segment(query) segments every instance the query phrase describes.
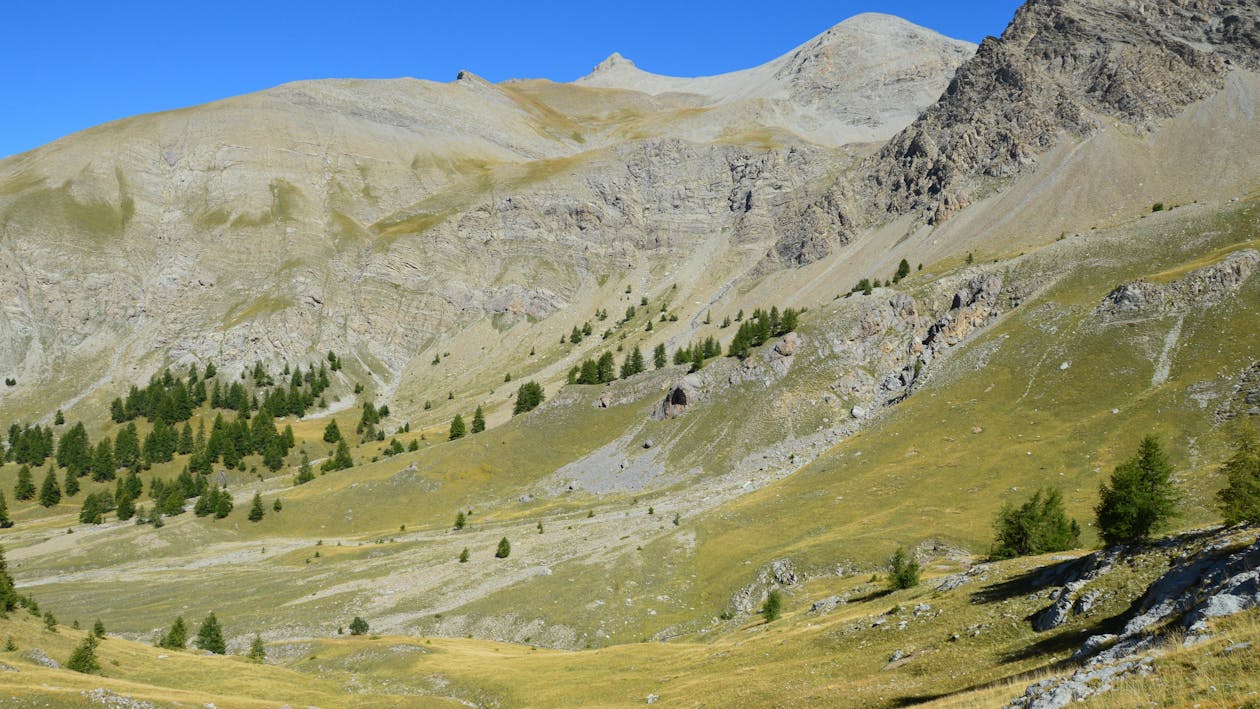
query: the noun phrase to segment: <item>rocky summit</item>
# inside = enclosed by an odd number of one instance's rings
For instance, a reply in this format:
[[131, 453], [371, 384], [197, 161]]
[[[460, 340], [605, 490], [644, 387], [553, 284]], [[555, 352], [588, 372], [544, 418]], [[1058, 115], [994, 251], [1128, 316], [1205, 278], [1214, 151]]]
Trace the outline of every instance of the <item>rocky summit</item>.
[[493, 84], [465, 69], [446, 84], [412, 79], [303, 81], [213, 103], [106, 123], [0, 162], [0, 706], [1012, 706], [1251, 706], [1259, 702], [1260, 341], [1260, 7], [1242, 0], [1028, 0], [1001, 34], [973, 45], [884, 14], [858, 14], [763, 65], [706, 77], [664, 76], [615, 53], [571, 84], [527, 78]]

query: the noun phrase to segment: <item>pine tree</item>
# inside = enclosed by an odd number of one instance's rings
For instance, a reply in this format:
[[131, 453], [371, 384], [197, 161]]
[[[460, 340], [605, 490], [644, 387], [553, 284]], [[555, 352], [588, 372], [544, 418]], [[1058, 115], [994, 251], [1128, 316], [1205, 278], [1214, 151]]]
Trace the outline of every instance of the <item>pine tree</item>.
[[486, 424], [483, 410], [480, 404], [476, 409], [472, 420], [471, 433], [476, 434], [484, 431], [486, 427]]
[[50, 508], [57, 505], [60, 502], [62, 494], [54, 473], [54, 468], [50, 465], [40, 489], [39, 498], [39, 504], [46, 508]]
[[226, 517], [232, 510], [234, 506], [231, 494], [225, 490], [218, 490], [217, 498], [214, 501], [214, 515], [216, 519], [221, 519]]
[[469, 561], [470, 555], [469, 549], [466, 546], [461, 552], [458, 558], [459, 563], [465, 563]]
[[93, 625], [92, 634], [95, 637], [99, 639], [104, 639], [106, 636], [106, 628], [102, 621], [98, 618]]
[[36, 489], [33, 483], [32, 474], [29, 466], [24, 464], [18, 471], [14, 492], [15, 499], [19, 501], [27, 501], [33, 499], [36, 493]]
[[782, 597], [781, 592], [776, 589], [770, 591], [762, 607], [761, 611], [767, 622], [771, 622], [775, 620], [780, 616], [782, 607]]
[[265, 661], [266, 657], [266, 651], [265, 646], [260, 636], [256, 635], [251, 644], [248, 655], [248, 659], [253, 662], [260, 663]]
[[158, 646], [165, 649], [181, 650], [185, 648], [187, 641], [187, 629], [182, 616], [178, 616], [167, 633], [163, 634], [158, 642]]
[[1247, 419], [1243, 419], [1235, 433], [1234, 454], [1221, 466], [1228, 485], [1217, 494], [1220, 509], [1227, 525], [1231, 525], [1243, 522], [1260, 523], [1260, 444], [1255, 430]]
[[1076, 522], [1068, 518], [1064, 509], [1060, 491], [1054, 487], [1037, 490], [1029, 500], [1019, 507], [1007, 504], [1000, 511], [995, 522], [996, 538], [991, 556], [998, 559], [1063, 551], [1079, 546], [1080, 529]]
[[349, 628], [351, 635], [361, 636], [367, 634], [369, 630], [369, 625], [365, 620], [358, 616], [355, 616], [349, 625]]
[[467, 522], [465, 513], [462, 510], [457, 513], [454, 524], [454, 528], [457, 530], [461, 530], [465, 528]]
[[54, 421], [54, 425], [59, 426], [64, 425], [65, 421], [64, 415], [61, 409], [57, 409], [55, 414]]
[[295, 479], [295, 484], [300, 485], [314, 480], [314, 474], [307, 455], [304, 449], [301, 454], [299, 469]]
[[457, 413], [450, 424], [449, 436], [449, 440], [455, 440], [464, 437], [466, 433], [465, 425], [461, 415]]
[[2, 491], [0, 491], [0, 529], [5, 529], [13, 527], [14, 523], [11, 519], [8, 512], [6, 500]]
[[65, 496], [69, 498], [74, 497], [80, 491], [80, 485], [76, 476], [72, 470], [67, 469], [65, 473], [63, 487]]
[[666, 347], [664, 343], [661, 343], [656, 346], [653, 354], [654, 366], [657, 370], [663, 368], [668, 365]]
[[4, 557], [3, 547], [0, 547], [0, 617], [16, 609], [19, 601], [19, 597], [16, 591], [14, 582], [7, 570], [7, 563]]
[[214, 613], [210, 612], [199, 628], [195, 644], [198, 649], [221, 655], [226, 653], [226, 646], [218, 620]]
[[517, 415], [531, 411], [542, 403], [544, 399], [544, 391], [541, 385], [536, 382], [531, 380], [522, 384], [518, 389], [516, 395], [516, 399], [513, 410], [513, 415]]
[[1108, 484], [1100, 485], [1100, 501], [1096, 509], [1097, 526], [1104, 541], [1108, 546], [1144, 540], [1176, 515], [1177, 499], [1172, 481], [1172, 467], [1158, 439], [1147, 435], [1142, 441], [1136, 454], [1116, 467]]
[[919, 584], [920, 574], [920, 566], [916, 559], [903, 548], [899, 547], [889, 559], [889, 572], [888, 585], [891, 590], [898, 590], [911, 588]]
[[265, 512], [260, 493], [256, 492], [253, 498], [248, 516], [249, 521], [253, 522], [257, 522], [263, 519]]
[[337, 450], [333, 459], [334, 465], [334, 470], [341, 470], [353, 467], [354, 464], [346, 441], [343, 439], [339, 441]]
[[323, 436], [323, 441], [331, 443], [336, 443], [342, 439], [336, 420], [334, 419], [329, 422], [325, 428]]
[[498, 544], [495, 555], [495, 557], [501, 559], [506, 558], [510, 555], [511, 549], [510, 544], [504, 536]]
[[99, 641], [96, 635], [88, 634], [72, 653], [66, 664], [67, 669], [77, 672], [90, 674], [99, 672], [101, 668], [95, 654], [96, 647]]
[[283, 510], [283, 505], [281, 500], [278, 496], [274, 501], [272, 506], [273, 512], [279, 513]]

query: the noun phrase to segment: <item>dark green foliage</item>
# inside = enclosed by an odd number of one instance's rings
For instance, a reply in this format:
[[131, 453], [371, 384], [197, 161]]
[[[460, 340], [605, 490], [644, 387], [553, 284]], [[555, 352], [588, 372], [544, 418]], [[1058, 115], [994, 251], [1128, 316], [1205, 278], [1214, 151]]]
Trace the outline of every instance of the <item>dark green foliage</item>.
[[46, 475], [41, 486], [38, 499], [41, 506], [46, 508], [50, 508], [56, 505], [60, 502], [62, 493], [54, 472], [54, 468], [50, 466], [47, 471]]
[[140, 444], [136, 426], [134, 422], [130, 422], [127, 426], [119, 430], [115, 438], [114, 449], [115, 460], [118, 466], [135, 470], [140, 462]]
[[1098, 530], [1107, 546], [1136, 542], [1146, 539], [1176, 515], [1177, 499], [1171, 478], [1172, 467], [1158, 439], [1148, 435], [1142, 441], [1136, 454], [1116, 467], [1108, 484], [1100, 485], [1100, 501], [1096, 509]]
[[312, 481], [315, 477], [306, 452], [302, 450], [298, 472], [293, 480], [296, 485], [300, 485]]
[[910, 274], [910, 265], [906, 259], [902, 259], [893, 278], [893, 282], [896, 283], [905, 278]]
[[466, 427], [460, 414], [456, 414], [450, 425], [449, 434], [449, 440], [455, 440], [464, 437], [466, 434]]
[[282, 511], [283, 505], [281, 500], [278, 496], [274, 501], [272, 506], [273, 512], [278, 513]]
[[1080, 543], [1080, 527], [1075, 521], [1068, 518], [1064, 509], [1060, 491], [1056, 488], [1045, 488], [1036, 492], [1028, 501], [1018, 507], [1007, 503], [998, 514], [995, 523], [996, 535], [991, 556], [1000, 559], [1062, 551], [1078, 547]]
[[234, 506], [231, 495], [225, 490], [220, 490], [214, 500], [214, 515], [216, 519], [221, 519], [226, 517], [232, 510]]
[[644, 357], [640, 349], [637, 345], [626, 355], [621, 368], [621, 378], [627, 378], [643, 372], [647, 369]]
[[476, 434], [484, 431], [486, 427], [485, 417], [482, 407], [479, 405], [476, 409], [473, 416], [471, 428], [471, 433]]
[[576, 326], [574, 326], [570, 334], [569, 338], [569, 342], [575, 344], [580, 343], [583, 338], [582, 331]]
[[1162, 212], [1165, 208], [1165, 204], [1162, 202], [1157, 202], [1152, 205], [1151, 212]]
[[467, 522], [465, 513], [462, 510], [457, 513], [454, 524], [454, 528], [457, 530], [461, 530], [465, 528]]
[[461, 552], [458, 558], [459, 563], [466, 563], [469, 561], [470, 555], [469, 549], [466, 546]]
[[217, 654], [226, 654], [226, 646], [219, 623], [215, 615], [212, 611], [203, 621], [199, 629], [194, 645], [199, 649]]
[[616, 377], [615, 359], [612, 352], [605, 352], [599, 358], [596, 364], [597, 376], [598, 383], [606, 383], [614, 381]]
[[65, 421], [64, 415], [61, 409], [57, 409], [55, 413], [54, 421], [54, 425], [59, 426], [64, 425]]
[[762, 607], [761, 612], [767, 622], [771, 622], [777, 619], [781, 615], [782, 607], [782, 595], [777, 589], [770, 591]]
[[256, 492], [252, 500], [251, 507], [248, 516], [249, 521], [253, 522], [257, 522], [262, 520], [265, 514], [261, 494]]
[[56, 461], [58, 465], [77, 476], [86, 473], [91, 466], [93, 451], [83, 424], [79, 422], [62, 436], [57, 444]]
[[180, 650], [185, 648], [187, 641], [187, 629], [182, 616], [178, 616], [174, 622], [170, 630], [162, 635], [157, 644], [160, 647], [165, 649]]
[[106, 636], [106, 628], [102, 621], [98, 618], [95, 622], [92, 629], [92, 635], [99, 639], [104, 639]]
[[1221, 468], [1228, 484], [1217, 495], [1220, 509], [1226, 523], [1231, 525], [1243, 522], [1260, 523], [1260, 444], [1255, 430], [1245, 418], [1235, 433], [1234, 453]]
[[67, 669], [77, 672], [90, 674], [99, 672], [101, 668], [95, 654], [96, 647], [99, 641], [96, 635], [88, 634], [71, 654], [65, 665]]
[[531, 411], [538, 406], [544, 401], [544, 391], [542, 386], [536, 382], [531, 380], [522, 384], [518, 389], [513, 409], [513, 415], [517, 415]]
[[98, 443], [93, 452], [91, 467], [91, 476], [94, 481], [101, 482], [116, 478], [117, 465], [113, 443], [109, 437], [104, 437]]
[[920, 580], [920, 565], [914, 557], [903, 548], [899, 547], [889, 559], [889, 570], [888, 585], [891, 590], [898, 590], [911, 588], [918, 585]]
[[45, 630], [52, 632], [57, 632], [57, 620], [50, 610], [44, 612], [43, 619]]
[[5, 529], [13, 527], [14, 523], [11, 519], [7, 507], [7, 502], [2, 491], [0, 491], [0, 529]]
[[668, 362], [667, 358], [666, 347], [664, 343], [660, 343], [654, 348], [653, 357], [654, 366], [656, 369], [660, 369], [666, 366]]
[[72, 470], [67, 470], [64, 477], [63, 490], [66, 497], [74, 497], [80, 491], [80, 485], [77, 477]]
[[797, 329], [798, 312], [790, 308], [780, 313], [776, 306], [768, 312], [758, 308], [749, 319], [741, 323], [729, 347], [729, 356], [745, 358], [750, 354], [752, 349], [765, 343], [772, 337], [780, 336]]
[[329, 422], [325, 428], [323, 438], [324, 442], [334, 443], [341, 440], [341, 434], [335, 418]]
[[495, 554], [495, 557], [500, 559], [507, 558], [511, 552], [510, 542], [504, 536], [498, 544]]
[[23, 464], [18, 472], [14, 492], [15, 499], [19, 501], [27, 501], [33, 499], [36, 493], [36, 489], [33, 482], [30, 466]]
[[266, 653], [265, 646], [260, 636], [256, 635], [251, 644], [247, 657], [252, 662], [260, 663], [265, 661], [266, 657]]
[[105, 514], [115, 509], [115, 504], [114, 496], [104, 491], [100, 491], [86, 495], [79, 516], [79, 522], [86, 524], [101, 524]]
[[362, 618], [356, 615], [348, 626], [351, 635], [360, 636], [367, 634], [370, 628], [368, 623]]
[[16, 591], [14, 582], [11, 576], [7, 570], [7, 562], [4, 557], [4, 552], [2, 547], [0, 547], [0, 617], [7, 615], [7, 613], [16, 609], [19, 602], [19, 597]]
[[353, 461], [346, 441], [343, 439], [339, 441], [335, 454], [324, 462], [321, 467], [323, 471], [328, 472], [347, 469], [353, 466]]
[[47, 458], [53, 455], [54, 445], [53, 431], [50, 427], [32, 426], [19, 426], [13, 423], [9, 429], [8, 435], [9, 447], [7, 453], [8, 458], [19, 465], [26, 464], [33, 466], [41, 466]]

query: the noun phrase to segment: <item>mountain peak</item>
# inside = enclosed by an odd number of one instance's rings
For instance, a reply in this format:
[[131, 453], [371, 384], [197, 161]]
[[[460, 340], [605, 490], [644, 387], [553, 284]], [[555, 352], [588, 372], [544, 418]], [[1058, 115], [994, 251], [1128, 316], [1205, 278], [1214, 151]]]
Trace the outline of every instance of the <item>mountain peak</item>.
[[626, 58], [617, 52], [614, 52], [597, 65], [591, 73], [596, 74], [607, 72], [619, 68], [636, 68], [634, 62]]

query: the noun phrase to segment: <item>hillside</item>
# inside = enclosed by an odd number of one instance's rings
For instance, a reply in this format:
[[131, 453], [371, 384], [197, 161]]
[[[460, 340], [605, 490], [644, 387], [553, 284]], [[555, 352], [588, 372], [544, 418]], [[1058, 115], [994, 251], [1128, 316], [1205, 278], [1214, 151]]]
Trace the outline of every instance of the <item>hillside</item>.
[[[0, 418], [8, 434], [0, 445], [0, 544], [18, 596], [0, 627], [18, 648], [0, 653], [0, 704], [88, 706], [136, 700], [156, 705], [471, 706], [1062, 706], [1079, 699], [1101, 706], [1237, 706], [1256, 701], [1256, 523], [1222, 526], [1229, 471], [1256, 464], [1245, 425], [1260, 425], [1260, 136], [1252, 118], [1260, 95], [1260, 17], [1245, 3], [1029, 1], [1002, 35], [974, 48], [882, 14], [853, 17], [765, 66], [707, 78], [666, 77], [642, 71], [617, 55], [573, 85], [532, 79], [493, 85], [465, 71], [449, 85], [412, 80], [303, 82], [212, 104], [107, 124], [0, 163]], [[1147, 435], [1167, 457], [1171, 518], [1118, 545], [1097, 510]], [[994, 521], [1053, 488], [1074, 538], [1055, 551], [1002, 560]], [[229, 656], [265, 645], [265, 663], [155, 645], [179, 616], [193, 629], [212, 611], [221, 620]], [[63, 664], [96, 618], [106, 625], [99, 676], [50, 667], [44, 655]], [[891, 589], [895, 551], [921, 565], [922, 583]]]

